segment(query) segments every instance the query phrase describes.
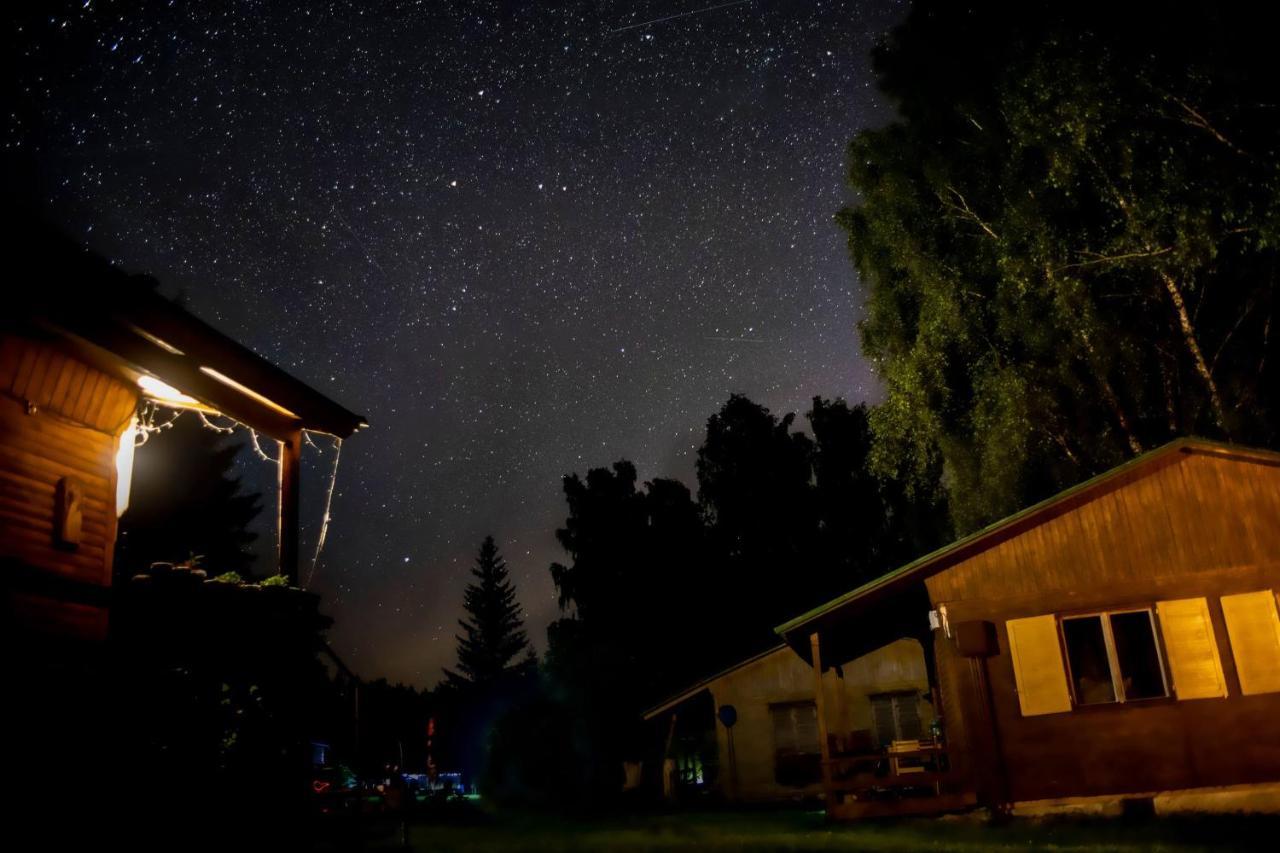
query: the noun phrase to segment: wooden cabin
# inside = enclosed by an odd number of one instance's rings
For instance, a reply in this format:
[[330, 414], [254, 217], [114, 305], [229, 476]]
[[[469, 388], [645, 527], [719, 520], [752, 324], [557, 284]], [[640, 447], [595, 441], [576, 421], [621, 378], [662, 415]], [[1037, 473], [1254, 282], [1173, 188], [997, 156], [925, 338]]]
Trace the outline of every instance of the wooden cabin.
[[[1022, 814], [1077, 809], [1280, 810], [1280, 615], [1280, 454], [1275, 453], [1188, 439], [1171, 443], [937, 551], [779, 627], [778, 632], [813, 665], [812, 678], [853, 649], [907, 635], [923, 638], [931, 652], [930, 679], [940, 698], [944, 737], [925, 754], [936, 794], [894, 799], [859, 796], [867, 788], [850, 779], [850, 759], [831, 748], [822, 755], [829, 816], [836, 818], [954, 809], [973, 801]], [[818, 722], [825, 735], [838, 723], [819, 699]]]
[[[674, 733], [677, 722], [693, 720], [694, 731], [714, 730], [715, 756], [706, 783], [726, 801], [746, 803], [811, 799], [821, 796], [821, 754], [813, 672], [807, 663], [783, 644], [745, 660], [682, 691], [644, 714], [645, 721], [656, 721]], [[880, 751], [903, 739], [927, 736], [935, 719], [922, 648], [915, 639], [903, 639], [829, 669], [822, 676], [822, 691], [832, 730], [844, 733], [838, 749], [859, 751], [872, 766], [877, 763]], [[704, 770], [699, 757], [681, 754], [669, 743], [666, 758], [676, 762], [676, 771], [687, 777]]]
[[158, 294], [153, 283], [128, 275], [65, 239], [35, 229], [14, 238], [9, 261], [16, 271], [0, 323], [0, 587], [5, 627], [97, 641], [105, 637], [117, 520], [127, 504], [139, 400], [150, 399], [167, 406], [229, 416], [280, 444], [279, 571], [297, 581], [299, 465], [303, 429], [346, 438], [366, 422]]

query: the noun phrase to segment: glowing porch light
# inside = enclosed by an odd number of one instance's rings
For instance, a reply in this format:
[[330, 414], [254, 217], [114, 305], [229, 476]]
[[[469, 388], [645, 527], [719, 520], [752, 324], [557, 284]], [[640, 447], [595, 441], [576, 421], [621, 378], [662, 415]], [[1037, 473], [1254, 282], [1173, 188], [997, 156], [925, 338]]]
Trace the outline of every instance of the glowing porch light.
[[207, 366], [201, 366], [200, 371], [209, 376], [264, 405], [290, 418], [298, 419], [298, 415], [248, 387], [221, 373]]
[[116, 511], [117, 517], [122, 516], [129, 504], [132, 474], [134, 462], [137, 431], [137, 419], [134, 417], [119, 438], [115, 456], [115, 467], [117, 479], [116, 488]]
[[140, 388], [150, 397], [159, 401], [172, 404], [188, 406], [196, 406], [200, 403], [194, 398], [181, 392], [172, 386], [153, 376], [143, 374], [137, 381]]

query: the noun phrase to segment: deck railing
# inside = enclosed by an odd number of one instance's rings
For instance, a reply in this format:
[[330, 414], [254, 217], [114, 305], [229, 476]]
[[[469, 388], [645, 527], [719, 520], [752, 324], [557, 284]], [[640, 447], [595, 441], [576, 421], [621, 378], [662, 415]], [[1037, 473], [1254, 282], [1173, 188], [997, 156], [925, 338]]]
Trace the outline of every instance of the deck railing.
[[824, 777], [830, 780], [827, 792], [829, 816], [839, 819], [910, 814], [931, 814], [964, 808], [974, 803], [973, 793], [952, 791], [947, 783], [953, 779], [947, 747], [938, 740], [896, 741], [887, 749], [878, 752], [832, 754], [826, 762]]

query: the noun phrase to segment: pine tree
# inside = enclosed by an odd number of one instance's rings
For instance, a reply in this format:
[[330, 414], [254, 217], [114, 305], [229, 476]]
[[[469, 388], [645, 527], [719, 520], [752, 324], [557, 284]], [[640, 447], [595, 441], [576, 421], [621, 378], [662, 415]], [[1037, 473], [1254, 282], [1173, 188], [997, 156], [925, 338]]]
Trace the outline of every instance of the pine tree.
[[519, 656], [532, 654], [519, 609], [515, 588], [493, 538], [489, 535], [483, 542], [472, 573], [475, 580], [467, 586], [464, 595], [464, 607], [469, 618], [458, 620], [464, 634], [456, 636], [458, 644], [458, 671], [444, 670], [449, 682], [455, 686], [492, 684], [506, 674], [520, 669], [526, 665]]

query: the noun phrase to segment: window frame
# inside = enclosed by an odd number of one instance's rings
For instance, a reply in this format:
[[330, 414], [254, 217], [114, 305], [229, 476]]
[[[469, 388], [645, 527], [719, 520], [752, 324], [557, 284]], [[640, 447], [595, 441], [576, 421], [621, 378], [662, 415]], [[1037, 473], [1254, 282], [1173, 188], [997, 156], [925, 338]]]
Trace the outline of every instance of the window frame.
[[[1078, 710], [1130, 704], [1167, 701], [1174, 698], [1162, 636], [1154, 604], [1111, 609], [1093, 610], [1057, 615], [1058, 635], [1073, 708]], [[1150, 627], [1163, 689], [1163, 695], [1130, 699], [1126, 697], [1111, 622], [1111, 616], [1145, 612]], [[1114, 697], [1113, 701], [1084, 703], [1079, 700], [1077, 685], [1063, 623], [1070, 620], [1084, 619], [1097, 617], [1101, 626]]]
[[866, 695], [871, 708], [872, 731], [879, 742], [878, 724], [875, 715], [875, 702], [877, 698], [887, 698], [893, 715], [893, 735], [887, 743], [877, 743], [881, 747], [889, 747], [894, 740], [908, 739], [903, 729], [902, 710], [904, 706], [910, 707], [920, 733], [916, 740], [922, 739], [928, 730], [923, 717], [920, 712], [921, 691], [912, 689], [882, 691]]
[[[782, 750], [778, 742], [776, 721], [774, 714], [780, 711], [793, 711], [799, 709], [812, 710], [815, 721], [815, 730], [817, 716], [816, 701], [811, 699], [800, 699], [796, 700], [767, 703], [770, 720], [770, 728], [775, 758], [780, 753], [788, 755], [801, 756], [821, 755], [821, 731], [817, 730], [815, 745], [813, 752], [806, 752], [799, 749], [799, 744], [797, 736], [797, 747], [794, 751]], [[798, 736], [799, 732], [793, 721], [793, 733]]]

